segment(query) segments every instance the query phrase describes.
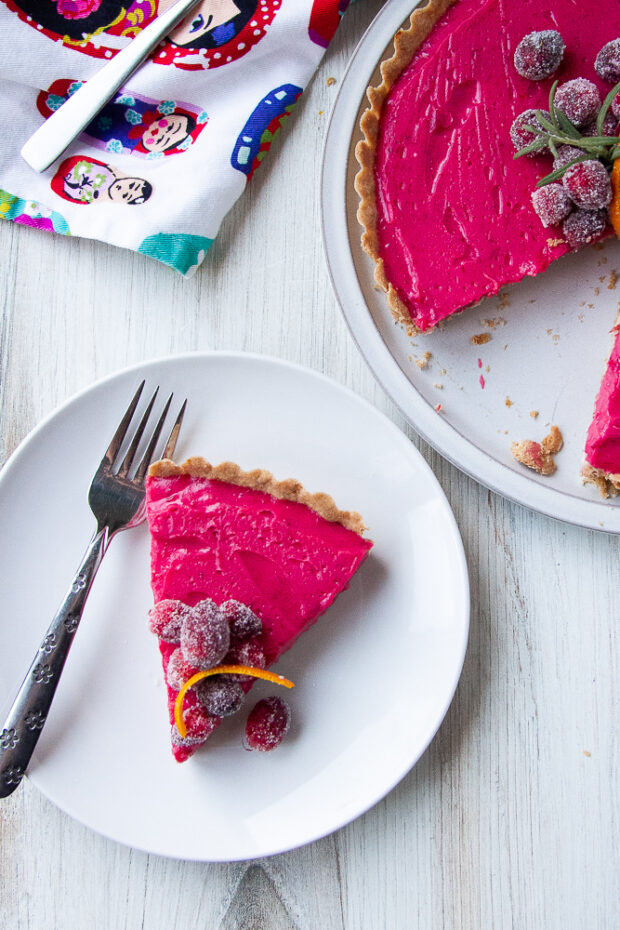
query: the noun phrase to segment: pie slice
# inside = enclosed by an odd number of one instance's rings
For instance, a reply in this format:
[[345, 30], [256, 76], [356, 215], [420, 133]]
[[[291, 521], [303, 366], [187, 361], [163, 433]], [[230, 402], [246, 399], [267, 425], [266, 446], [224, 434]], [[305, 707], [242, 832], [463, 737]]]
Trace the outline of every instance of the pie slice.
[[[339, 510], [332, 498], [323, 493], [309, 494], [297, 480], [276, 481], [271, 473], [261, 470], [247, 472], [230, 462], [214, 466], [202, 458], [192, 458], [180, 465], [166, 459], [151, 466], [146, 489], [147, 520], [151, 534], [151, 577], [155, 606], [178, 601], [182, 610], [204, 610], [212, 603], [258, 618], [260, 632], [245, 643], [246, 657], [259, 654], [267, 666], [277, 661], [348, 586], [351, 578], [367, 556], [373, 543], [363, 537], [364, 525], [359, 513]], [[198, 719], [198, 729], [183, 740], [174, 724], [174, 706], [179, 688], [178, 634], [165, 634], [159, 641], [168, 691], [173, 756], [180, 762], [188, 758], [221, 722], [221, 716], [205, 713], [193, 691], [188, 692], [184, 706], [184, 720], [192, 724], [192, 715]], [[233, 650], [222, 661], [236, 663]], [[168, 667], [176, 651], [174, 676]], [[246, 680], [242, 687], [247, 691], [252, 683]], [[258, 665], [257, 661], [243, 661], [244, 665]]]
[[614, 341], [596, 401], [593, 418], [588, 431], [585, 449], [585, 463], [582, 473], [584, 481], [594, 484], [598, 487], [603, 497], [619, 494], [620, 490], [620, 313], [614, 328]]

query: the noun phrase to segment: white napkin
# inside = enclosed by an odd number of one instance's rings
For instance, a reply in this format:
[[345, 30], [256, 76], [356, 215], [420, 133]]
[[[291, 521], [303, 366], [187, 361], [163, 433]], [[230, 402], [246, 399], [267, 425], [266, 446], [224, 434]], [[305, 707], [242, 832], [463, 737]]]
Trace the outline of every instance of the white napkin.
[[0, 217], [62, 234], [95, 238], [152, 256], [188, 276], [200, 265], [224, 218], [269, 148], [270, 142], [310, 79], [337, 27], [348, 0], [207, 0], [203, 1], [102, 111], [57, 163], [41, 175], [31, 170], [19, 154], [22, 145], [52, 111], [173, 0], [0, 0], [0, 17], [3, 53], [0, 65], [0, 99], [5, 118], [0, 140]]

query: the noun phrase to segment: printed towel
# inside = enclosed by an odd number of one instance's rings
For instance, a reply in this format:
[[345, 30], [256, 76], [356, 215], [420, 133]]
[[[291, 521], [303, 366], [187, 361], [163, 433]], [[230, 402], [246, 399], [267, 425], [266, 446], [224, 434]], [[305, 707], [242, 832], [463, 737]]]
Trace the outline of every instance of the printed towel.
[[20, 158], [20, 148], [41, 123], [174, 0], [0, 0], [0, 24], [4, 47], [0, 68], [0, 100], [6, 118], [0, 140], [0, 218], [62, 234], [95, 238], [146, 254], [189, 276], [199, 267], [225, 216], [244, 189], [317, 66], [334, 33], [349, 0], [203, 0], [105, 107], [57, 163], [39, 175]]

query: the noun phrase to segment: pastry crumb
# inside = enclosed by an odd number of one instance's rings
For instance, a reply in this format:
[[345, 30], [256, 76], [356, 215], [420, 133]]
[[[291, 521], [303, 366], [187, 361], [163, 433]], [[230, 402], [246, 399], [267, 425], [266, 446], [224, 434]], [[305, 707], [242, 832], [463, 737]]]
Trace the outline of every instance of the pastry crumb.
[[502, 310], [503, 309], [510, 306], [510, 302], [508, 294], [500, 291], [497, 296], [498, 298], [498, 309]]
[[426, 351], [421, 359], [416, 360], [416, 365], [422, 370], [426, 368], [432, 356], [430, 352]]
[[489, 332], [482, 333], [476, 334], [471, 337], [471, 343], [475, 345], [482, 345], [488, 343], [492, 338]]
[[612, 270], [609, 275], [608, 288], [610, 290], [615, 290], [617, 283], [618, 279], [618, 275], [616, 271]]
[[447, 373], [447, 369], [443, 368], [441, 368], [440, 371], [440, 375], [445, 376]]
[[539, 411], [537, 410], [531, 410], [529, 414], [531, 418], [536, 419], [539, 415]]
[[505, 405], [506, 407], [510, 407], [513, 405], [513, 401], [507, 396], [506, 395], [505, 401]]
[[549, 433], [540, 443], [532, 440], [524, 440], [513, 442], [511, 446], [511, 452], [516, 461], [534, 470], [542, 476], [549, 476], [555, 472], [556, 468], [553, 456], [559, 452], [563, 445], [563, 438], [558, 426], [552, 425]]
[[594, 290], [594, 295], [597, 296], [600, 294], [600, 289], [599, 287], [595, 287]]
[[335, 78], [331, 76], [327, 78], [326, 83], [327, 86], [332, 86], [336, 84], [336, 78]]
[[589, 759], [591, 756], [591, 752], [587, 750], [584, 750], [583, 752], [584, 756], [588, 757]]
[[434, 383], [434, 388], [441, 390], [443, 389], [443, 384], [441, 383]]
[[548, 238], [547, 241], [547, 245], [550, 247], [554, 247], [563, 244], [565, 240], [561, 238]]
[[503, 317], [499, 316], [494, 318], [486, 318], [481, 320], [482, 325], [484, 325], [491, 329], [495, 329], [499, 326], [506, 326], [506, 321]]
[[489, 373], [491, 369], [490, 365], [487, 365], [485, 369], [485, 370], [487, 374]]

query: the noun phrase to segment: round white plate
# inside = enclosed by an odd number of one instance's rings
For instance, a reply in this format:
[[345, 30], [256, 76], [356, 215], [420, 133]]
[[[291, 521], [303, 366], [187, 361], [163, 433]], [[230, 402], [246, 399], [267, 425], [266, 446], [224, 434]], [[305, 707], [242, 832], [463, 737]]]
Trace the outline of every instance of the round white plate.
[[[0, 629], [0, 699], [5, 712], [93, 530], [86, 499], [90, 478], [131, 395], [142, 378], [189, 401], [176, 457], [201, 454], [215, 462], [232, 459], [246, 468], [266, 467], [282, 478], [296, 476], [311, 490], [328, 490], [343, 508], [361, 510], [376, 545], [346, 592], [278, 664], [297, 684], [290, 697], [294, 723], [285, 743], [271, 755], [242, 750], [243, 713], [225, 723], [204, 749], [182, 766], [171, 759], [165, 693], [157, 645], [145, 622], [150, 605], [149, 536], [145, 525], [119, 535], [111, 544], [97, 578], [28, 777], [47, 797], [73, 817], [108, 837], [147, 851], [192, 860], [220, 861], [262, 857], [307, 843], [341, 827], [383, 797], [420, 757], [445, 716], [460, 674], [466, 646], [469, 612], [468, 576], [460, 536], [445, 496], [422, 457], [394, 424], [356, 395], [317, 373], [266, 357], [229, 353], [208, 353], [171, 357], [122, 372], [89, 388], [57, 411], [26, 439], [0, 474], [0, 572], [4, 619]], [[260, 681], [251, 694], [255, 700], [274, 691]]]
[[[609, 289], [611, 271], [620, 271], [620, 255], [616, 239], [561, 260], [542, 276], [524, 281], [451, 320], [437, 332], [411, 340], [393, 321], [382, 292], [375, 289], [373, 261], [362, 250], [356, 213], [359, 201], [352, 182], [358, 169], [353, 150], [360, 137], [359, 118], [366, 106], [365, 88], [379, 76], [377, 66], [397, 29], [409, 16], [415, 0], [391, 0], [380, 11], [357, 48], [346, 73], [331, 118], [325, 148], [322, 179], [322, 220], [327, 259], [335, 291], [353, 337], [378, 380], [413, 426], [431, 444], [458, 467], [497, 492], [545, 514], [594, 529], [620, 533], [620, 501], [603, 501], [595, 487], [581, 485], [579, 476], [586, 433], [607, 356], [610, 351], [620, 289]], [[542, 439], [551, 423], [559, 425], [566, 444], [557, 459], [557, 472], [551, 477], [540, 477], [516, 463], [509, 452], [513, 439]], [[480, 347], [471, 343], [472, 335], [489, 332], [493, 340]], [[416, 365], [428, 350], [433, 356], [423, 370]], [[491, 328], [482, 321], [504, 319], [505, 323]], [[534, 409], [540, 412], [535, 420], [529, 415]]]

